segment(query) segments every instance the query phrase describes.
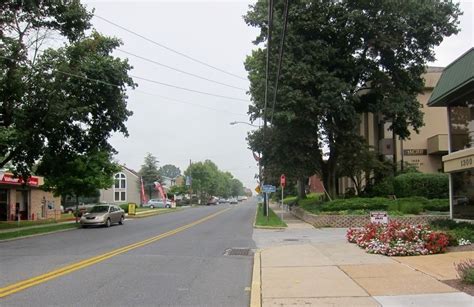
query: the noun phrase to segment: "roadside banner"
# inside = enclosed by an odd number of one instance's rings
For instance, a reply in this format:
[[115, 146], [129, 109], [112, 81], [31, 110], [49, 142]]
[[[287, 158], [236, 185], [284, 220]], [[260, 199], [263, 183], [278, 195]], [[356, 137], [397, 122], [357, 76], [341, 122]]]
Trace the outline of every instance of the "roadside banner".
[[143, 204], [147, 203], [148, 200], [147, 200], [144, 187], [143, 179], [144, 178], [140, 177], [141, 185], [140, 194], [141, 192], [141, 204]]
[[166, 205], [166, 195], [162, 186], [159, 182], [155, 182], [154, 185], [155, 183], [155, 188], [160, 194], [165, 205]]

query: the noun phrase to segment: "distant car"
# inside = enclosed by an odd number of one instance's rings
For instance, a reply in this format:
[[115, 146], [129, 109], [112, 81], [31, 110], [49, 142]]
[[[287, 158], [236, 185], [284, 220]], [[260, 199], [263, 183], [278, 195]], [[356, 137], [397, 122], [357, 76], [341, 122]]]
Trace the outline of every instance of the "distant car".
[[154, 208], [171, 208], [171, 201], [167, 199], [165, 204], [163, 200], [161, 199], [150, 199], [147, 203], [143, 205], [143, 207]]
[[121, 225], [124, 223], [125, 216], [125, 212], [119, 207], [115, 205], [96, 205], [89, 210], [89, 212], [84, 213], [80, 219], [80, 223], [82, 227], [93, 226], [101, 226], [110, 227], [112, 224], [117, 223]]
[[215, 205], [219, 204], [219, 199], [216, 197], [210, 197], [207, 202], [206, 205]]
[[75, 206], [64, 208], [64, 213], [74, 214], [75, 217], [76, 213], [78, 217], [81, 217], [84, 213], [88, 212], [91, 208], [95, 206], [95, 204], [80, 204], [77, 208], [77, 213], [76, 212], [76, 208]]
[[238, 204], [238, 199], [236, 198], [230, 198], [229, 201], [230, 204]]
[[242, 196], [238, 196], [237, 200], [240, 202], [242, 202], [244, 199], [244, 197]]
[[224, 198], [222, 198], [218, 200], [220, 201], [219, 202], [220, 204], [229, 203], [229, 200]]

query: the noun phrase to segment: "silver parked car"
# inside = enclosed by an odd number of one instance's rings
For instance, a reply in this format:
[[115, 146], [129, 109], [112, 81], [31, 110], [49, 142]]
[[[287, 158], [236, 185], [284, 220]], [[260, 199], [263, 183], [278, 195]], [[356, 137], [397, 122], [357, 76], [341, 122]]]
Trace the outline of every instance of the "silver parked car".
[[166, 199], [166, 205], [162, 199], [151, 199], [145, 204], [143, 204], [143, 207], [156, 208], [171, 208], [171, 201], [168, 199]]
[[110, 227], [112, 223], [117, 223], [121, 225], [123, 224], [125, 217], [125, 212], [119, 207], [115, 205], [110, 205], [106, 204], [104, 205], [97, 205], [91, 208], [87, 213], [83, 214], [80, 220], [80, 223], [82, 227], [97, 225], [101, 225], [106, 227]]

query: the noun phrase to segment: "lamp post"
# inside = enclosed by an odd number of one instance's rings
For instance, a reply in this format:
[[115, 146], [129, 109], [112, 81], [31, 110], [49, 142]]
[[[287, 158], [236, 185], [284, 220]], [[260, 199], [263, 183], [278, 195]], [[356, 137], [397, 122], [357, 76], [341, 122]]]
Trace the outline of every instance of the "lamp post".
[[[259, 170], [258, 179], [259, 177], [259, 184], [260, 188], [262, 188], [264, 183], [263, 180], [263, 175], [261, 161], [260, 162], [261, 157], [260, 155], [258, 162]], [[261, 127], [247, 122], [239, 121], [230, 122], [230, 125], [243, 124], [251, 126], [257, 128], [261, 128]], [[263, 211], [265, 217], [266, 215], [268, 220], [268, 210], [266, 205], [268, 200], [266, 199], [266, 195], [267, 194], [263, 193], [264, 197], [264, 202]]]

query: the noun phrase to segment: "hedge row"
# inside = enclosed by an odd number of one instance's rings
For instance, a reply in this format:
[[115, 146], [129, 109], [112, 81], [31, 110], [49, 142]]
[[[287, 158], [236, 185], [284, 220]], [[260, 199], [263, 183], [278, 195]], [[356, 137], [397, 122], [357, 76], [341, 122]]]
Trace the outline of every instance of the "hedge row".
[[425, 197], [429, 199], [443, 199], [449, 197], [449, 178], [447, 174], [439, 173], [435, 174], [413, 173], [407, 173], [392, 177], [386, 178], [374, 186], [368, 191], [370, 196], [378, 196], [385, 197], [388, 195], [395, 195], [399, 198], [418, 196]]
[[381, 210], [406, 214], [418, 214], [424, 211], [449, 211], [449, 199], [429, 199], [422, 197], [416, 197], [402, 198], [394, 200], [380, 197], [375, 197], [373, 198], [359, 198], [339, 199], [327, 202], [308, 201], [308, 200], [299, 201], [299, 205], [306, 210], [315, 213], [349, 211], [347, 212], [365, 211]]

